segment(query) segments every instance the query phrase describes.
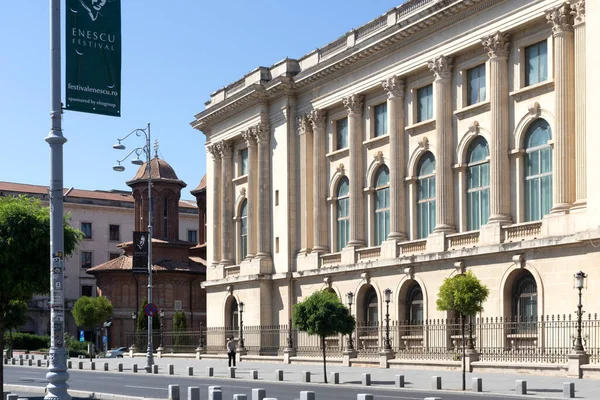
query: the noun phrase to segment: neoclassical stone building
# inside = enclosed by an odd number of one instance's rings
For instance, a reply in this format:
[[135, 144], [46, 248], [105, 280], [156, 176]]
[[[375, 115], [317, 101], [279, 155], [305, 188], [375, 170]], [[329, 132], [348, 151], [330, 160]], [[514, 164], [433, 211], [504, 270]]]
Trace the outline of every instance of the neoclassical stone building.
[[[470, 269], [491, 291], [480, 318], [538, 320], [548, 314], [572, 314], [578, 301], [572, 278], [579, 269], [589, 276], [582, 300], [588, 313], [600, 312], [600, 252], [600, 191], [595, 183], [600, 160], [595, 154], [599, 142], [592, 120], [598, 106], [600, 89], [593, 73], [598, 49], [585, 25], [600, 21], [599, 5], [581, 0], [411, 0], [300, 59], [285, 59], [268, 68], [261, 67], [213, 94], [191, 125], [206, 134], [207, 166], [207, 281], [207, 326], [236, 326], [238, 302], [245, 302], [244, 325], [275, 325], [288, 323], [293, 305], [318, 289], [331, 288], [346, 302], [346, 293], [354, 293], [352, 311], [360, 324], [383, 324], [386, 311], [384, 289], [391, 288], [390, 319], [416, 325], [453, 316], [436, 309], [437, 292], [444, 279]], [[540, 347], [546, 337], [536, 331], [500, 331], [499, 343], [510, 343], [510, 334], [525, 334], [528, 347]], [[426, 335], [399, 333], [394, 346], [426, 346]], [[371, 335], [358, 333], [357, 346], [368, 346]]]

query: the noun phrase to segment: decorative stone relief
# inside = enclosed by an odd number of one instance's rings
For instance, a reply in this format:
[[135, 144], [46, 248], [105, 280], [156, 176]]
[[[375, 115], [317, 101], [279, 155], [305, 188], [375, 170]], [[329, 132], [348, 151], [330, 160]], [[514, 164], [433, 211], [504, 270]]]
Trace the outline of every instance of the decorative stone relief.
[[508, 57], [509, 53], [510, 44], [509, 40], [510, 34], [499, 31], [482, 39], [482, 44], [487, 51], [489, 58], [497, 58], [501, 57], [504, 58]]
[[428, 151], [429, 149], [429, 141], [427, 137], [425, 135], [418, 143], [419, 147], [423, 149], [423, 151]]
[[480, 125], [477, 121], [475, 119], [469, 127], [469, 131], [475, 133], [475, 134], [479, 134], [479, 129]]
[[408, 279], [414, 279], [414, 269], [411, 265], [411, 267], [407, 267], [403, 269], [405, 270], [403, 271], [405, 275]]
[[521, 254], [515, 254], [517, 255], [513, 255], [512, 260], [515, 265], [520, 268], [523, 268], [525, 265], [525, 260], [523, 255]]
[[428, 62], [429, 69], [433, 72], [435, 76], [435, 80], [442, 80], [451, 79], [452, 75], [452, 65], [453, 57], [441, 55]]
[[571, 4], [572, 9], [571, 13], [574, 17], [574, 23], [577, 24], [584, 23], [585, 21], [585, 0], [580, 0]]
[[309, 120], [312, 125], [313, 129], [324, 129], [326, 124], [327, 114], [325, 110], [319, 109], [314, 109], [316, 110], [312, 110], [308, 116]]
[[311, 131], [312, 127], [309, 113], [304, 115], [300, 116], [297, 119], [298, 129], [298, 133], [301, 135]]
[[256, 139], [252, 132], [251, 128], [241, 132], [241, 134], [246, 143], [248, 147], [250, 147], [256, 144]]
[[535, 102], [529, 105], [528, 107], [528, 111], [531, 116], [535, 118], [539, 117], [541, 114], [541, 109], [540, 105], [536, 100]]
[[231, 143], [223, 140], [224, 141], [221, 141], [217, 144], [219, 153], [222, 158], [228, 158], [232, 157], [233, 152]]
[[552, 25], [552, 30], [555, 35], [563, 32], [572, 31], [573, 29], [574, 17], [571, 11], [571, 6], [569, 3], [565, 3], [557, 7], [552, 10], [546, 12], [547, 22]]
[[324, 284], [329, 288], [331, 288], [332, 284], [332, 280], [331, 277], [328, 276], [323, 279]]
[[258, 123], [258, 124], [250, 128], [253, 135], [258, 143], [263, 142], [268, 142], [270, 138], [270, 129], [268, 124], [264, 123]]
[[456, 271], [457, 274], [464, 274], [465, 272], [465, 264], [463, 260], [459, 260], [461, 261], [454, 262], [454, 267]]
[[234, 289], [232, 285], [230, 285], [226, 287], [226, 291], [230, 294], [232, 294]]
[[218, 144], [211, 144], [213, 145], [208, 145], [206, 146], [207, 152], [211, 154], [214, 161], [216, 161], [220, 159], [220, 154], [218, 146]]
[[404, 89], [404, 81], [397, 76], [392, 76], [382, 82], [382, 86], [387, 93], [389, 98], [404, 97], [405, 94]]
[[246, 198], [246, 188], [244, 187], [243, 186], [240, 190], [240, 197], [242, 198]]
[[343, 104], [350, 114], [358, 114], [362, 113], [363, 107], [363, 102], [364, 96], [357, 94], [353, 94], [344, 98], [343, 99]]
[[374, 156], [374, 158], [377, 164], [380, 165], [384, 163], [384, 156], [382, 151], [380, 149]]
[[345, 168], [343, 163], [340, 163], [336, 169], [336, 170], [340, 175], [344, 176], [345, 174]]
[[362, 272], [360, 276], [363, 281], [367, 283], [370, 283], [370, 276], [369, 272]]

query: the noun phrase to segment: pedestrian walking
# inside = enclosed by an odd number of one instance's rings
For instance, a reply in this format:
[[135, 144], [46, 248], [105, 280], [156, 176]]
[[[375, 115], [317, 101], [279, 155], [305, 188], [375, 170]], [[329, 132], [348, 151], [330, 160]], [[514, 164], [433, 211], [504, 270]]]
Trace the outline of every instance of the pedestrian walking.
[[233, 337], [230, 337], [227, 343], [226, 348], [227, 346], [228, 362], [228, 366], [231, 367], [232, 365], [232, 360], [234, 368], [236, 365], [236, 350], [235, 352], [236, 345], [235, 341]]

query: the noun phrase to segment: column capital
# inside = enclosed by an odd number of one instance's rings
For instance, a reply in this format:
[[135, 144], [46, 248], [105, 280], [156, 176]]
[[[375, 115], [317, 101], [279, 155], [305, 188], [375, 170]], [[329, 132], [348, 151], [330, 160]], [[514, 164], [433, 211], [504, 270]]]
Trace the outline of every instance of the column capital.
[[319, 109], [313, 109], [308, 116], [308, 118], [310, 122], [313, 129], [321, 129], [325, 128], [326, 123], [327, 113], [325, 110]]
[[343, 103], [344, 107], [348, 110], [349, 114], [361, 114], [363, 110], [363, 102], [364, 96], [357, 94], [353, 94], [343, 98]]
[[436, 81], [443, 80], [450, 80], [452, 76], [452, 67], [453, 57], [441, 55], [436, 57], [432, 60], [428, 62], [428, 66], [430, 70], [434, 73]]
[[299, 135], [302, 135], [312, 131], [312, 127], [310, 118], [310, 114], [305, 114], [298, 117], [297, 118], [298, 131]]
[[218, 143], [214, 144], [208, 145], [206, 147], [208, 153], [211, 154], [214, 161], [218, 161], [219, 160], [221, 156], [218, 147]]
[[552, 25], [552, 30], [554, 35], [560, 34], [560, 33], [573, 31], [573, 26], [574, 18], [571, 12], [571, 5], [568, 3], [564, 3], [551, 10], [546, 12], [546, 18], [548, 23]]
[[270, 128], [268, 124], [263, 122], [261, 122], [250, 128], [251, 132], [251, 133], [254, 137], [257, 143], [259, 143], [268, 142], [270, 138]]
[[405, 93], [404, 81], [397, 76], [391, 76], [382, 82], [382, 86], [387, 93], [389, 99], [401, 98], [404, 97]]
[[219, 155], [220, 153], [221, 158], [231, 158], [233, 153], [232, 146], [230, 142], [223, 140], [217, 143], [218, 149]]
[[571, 5], [571, 9], [572, 9], [571, 13], [574, 17], [574, 21], [575, 25], [585, 23], [585, 0], [579, 0], [577, 1], [572, 3]]
[[497, 32], [483, 38], [481, 42], [484, 48], [488, 51], [488, 55], [490, 59], [499, 58], [507, 58], [509, 54], [510, 43], [509, 40], [510, 34], [508, 33], [497, 31]]
[[256, 139], [252, 132], [252, 131], [251, 127], [241, 132], [241, 134], [248, 147], [251, 147], [256, 145]]

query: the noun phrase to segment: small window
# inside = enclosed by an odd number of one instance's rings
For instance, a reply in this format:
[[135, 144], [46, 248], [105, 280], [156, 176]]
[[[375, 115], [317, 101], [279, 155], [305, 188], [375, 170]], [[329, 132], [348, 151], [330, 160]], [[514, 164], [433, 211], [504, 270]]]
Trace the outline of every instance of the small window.
[[109, 260], [112, 260], [120, 257], [122, 255], [119, 253], [109, 253]]
[[93, 289], [93, 287], [88, 285], [82, 285], [81, 288], [81, 296], [92, 297], [93, 297], [92, 293]]
[[279, 204], [279, 190], [276, 190], [275, 193], [275, 205], [278, 206]]
[[374, 137], [377, 137], [385, 135], [388, 133], [387, 120], [387, 103], [382, 103], [374, 107]]
[[83, 234], [83, 238], [86, 239], [92, 239], [92, 223], [88, 222], [82, 222], [81, 225], [81, 231]]
[[485, 63], [478, 66], [467, 70], [467, 105], [472, 105], [486, 100], [486, 78]]
[[188, 242], [197, 243], [197, 230], [188, 230], [187, 233], [187, 240]]
[[112, 241], [119, 241], [120, 239], [120, 226], [118, 225], [111, 225], [113, 224], [109, 225], [109, 240]]
[[525, 48], [525, 86], [528, 86], [537, 84], [547, 80], [547, 41], [545, 40], [529, 46]]
[[92, 252], [86, 251], [82, 251], [81, 254], [81, 268], [86, 269], [87, 269], [92, 267]]
[[182, 301], [180, 300], [174, 300], [174, 307], [175, 311], [182, 311]]
[[417, 90], [417, 97], [418, 101], [417, 106], [417, 122], [425, 121], [433, 118], [433, 86], [430, 84]]
[[336, 121], [336, 146], [337, 144], [336, 150], [344, 149], [348, 147], [348, 118], [344, 118]]
[[166, 240], [168, 237], [168, 231], [167, 233], [168, 227], [168, 200], [166, 197], [163, 201], [163, 238]]
[[241, 176], [249, 174], [248, 173], [248, 150], [247, 148], [240, 150], [240, 174]]

